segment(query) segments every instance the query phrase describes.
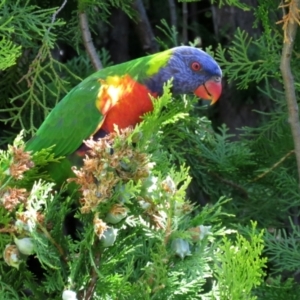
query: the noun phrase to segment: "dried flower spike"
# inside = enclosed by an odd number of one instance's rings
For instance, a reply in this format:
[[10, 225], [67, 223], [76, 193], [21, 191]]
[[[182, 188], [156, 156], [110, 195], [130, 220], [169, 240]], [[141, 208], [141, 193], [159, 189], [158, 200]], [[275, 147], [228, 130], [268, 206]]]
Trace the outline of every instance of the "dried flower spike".
[[13, 177], [18, 180], [23, 178], [23, 173], [25, 172], [34, 166], [34, 164], [31, 160], [31, 156], [29, 152], [25, 152], [24, 150], [24, 146], [18, 148], [14, 146], [9, 146], [9, 150], [12, 154], [13, 159], [11, 164], [9, 168], [9, 174]]
[[211, 229], [211, 226], [207, 226], [201, 225], [200, 226], [194, 227], [189, 229], [189, 230], [191, 233], [192, 240], [195, 242], [205, 239], [203, 238], [208, 235]]
[[162, 181], [162, 187], [166, 192], [172, 194], [170, 195], [174, 195], [176, 191], [176, 185], [172, 178], [169, 176], [168, 175], [164, 181]]
[[127, 216], [128, 210], [127, 208], [120, 204], [114, 204], [109, 212], [105, 218], [105, 221], [112, 224], [116, 224], [118, 223]]
[[42, 224], [44, 224], [45, 218], [44, 214], [38, 211], [30, 210], [31, 211], [27, 210], [23, 212], [16, 212], [16, 220], [14, 225], [16, 230], [19, 234], [27, 234], [28, 232], [32, 232], [32, 231], [36, 226], [37, 223]]
[[94, 224], [94, 231], [96, 235], [97, 235], [100, 240], [104, 234], [104, 233], [108, 228], [107, 224], [101, 219], [96, 215], [94, 218], [93, 222]]
[[[140, 152], [131, 145], [127, 140], [133, 130], [128, 128], [110, 134], [102, 138], [97, 141], [90, 139], [84, 142], [88, 149], [87, 154], [83, 162], [83, 167], [79, 169], [75, 167], [71, 168], [77, 177], [69, 180], [75, 182], [79, 185], [82, 196], [80, 202], [82, 206], [81, 213], [89, 213], [96, 210], [99, 204], [108, 201], [117, 191], [116, 187], [121, 181], [125, 184], [131, 180], [136, 182], [149, 176], [150, 170], [152, 166], [149, 162], [148, 155]], [[122, 200], [126, 200], [131, 195], [125, 195]]]
[[20, 253], [16, 245], [7, 244], [3, 252], [3, 257], [5, 262], [10, 266], [14, 267], [18, 269], [21, 262], [20, 255]]
[[2, 195], [0, 194], [1, 199], [0, 201], [2, 205], [3, 205], [5, 209], [11, 212], [12, 211], [21, 203], [25, 203], [27, 199], [28, 193], [26, 190], [27, 189], [23, 189], [11, 188], [9, 187]]

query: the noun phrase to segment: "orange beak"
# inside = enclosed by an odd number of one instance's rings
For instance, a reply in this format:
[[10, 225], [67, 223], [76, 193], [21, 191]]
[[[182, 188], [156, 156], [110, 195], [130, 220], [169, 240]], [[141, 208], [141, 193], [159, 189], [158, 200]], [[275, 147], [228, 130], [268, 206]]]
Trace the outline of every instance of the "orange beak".
[[195, 95], [203, 99], [207, 100], [211, 100], [211, 105], [215, 103], [219, 98], [221, 94], [222, 90], [221, 78], [220, 77], [216, 77], [207, 81], [203, 84], [198, 87], [194, 92]]

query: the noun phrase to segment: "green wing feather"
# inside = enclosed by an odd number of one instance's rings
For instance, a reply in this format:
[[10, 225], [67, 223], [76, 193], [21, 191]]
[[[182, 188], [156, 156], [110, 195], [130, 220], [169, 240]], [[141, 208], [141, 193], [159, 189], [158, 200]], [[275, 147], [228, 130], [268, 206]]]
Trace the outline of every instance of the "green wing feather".
[[77, 150], [82, 143], [83, 140], [88, 138], [96, 129], [103, 119], [103, 115], [99, 111], [96, 106], [96, 100], [101, 84], [98, 79], [100, 78], [99, 73], [97, 77], [93, 76], [86, 79], [67, 94], [57, 105], [48, 116], [35, 135], [26, 145], [26, 151], [35, 151], [55, 145], [53, 152], [54, 152], [56, 156], [65, 156], [70, 154]]

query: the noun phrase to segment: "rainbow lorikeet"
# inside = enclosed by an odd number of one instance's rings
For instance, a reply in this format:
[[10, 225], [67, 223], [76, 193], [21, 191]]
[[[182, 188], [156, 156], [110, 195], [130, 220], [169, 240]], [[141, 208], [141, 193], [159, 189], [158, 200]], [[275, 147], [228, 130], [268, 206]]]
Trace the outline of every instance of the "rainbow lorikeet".
[[93, 135], [98, 138], [114, 130], [114, 123], [120, 128], [132, 127], [139, 122], [143, 114], [152, 110], [153, 106], [149, 95], [156, 97], [162, 94], [164, 83], [173, 77], [172, 94], [178, 94], [193, 93], [201, 98], [210, 100], [214, 104], [220, 96], [222, 88], [221, 83], [222, 72], [215, 60], [205, 52], [189, 46], [180, 46], [158, 53], [106, 68], [98, 71], [88, 77], [70, 91], [54, 108], [37, 131], [35, 136], [29, 140], [26, 146], [26, 151], [37, 151], [55, 145], [53, 149], [55, 156], [65, 156], [66, 158], [62, 163], [55, 167], [51, 175], [56, 182], [61, 183], [67, 178], [72, 177], [71, 164], [67, 157], [75, 154], [81, 146], [84, 140]]

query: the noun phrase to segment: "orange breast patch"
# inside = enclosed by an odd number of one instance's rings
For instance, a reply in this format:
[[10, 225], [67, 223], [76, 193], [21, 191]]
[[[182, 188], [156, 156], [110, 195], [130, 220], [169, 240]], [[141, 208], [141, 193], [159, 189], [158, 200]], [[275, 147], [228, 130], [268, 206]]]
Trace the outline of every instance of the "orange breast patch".
[[128, 75], [121, 76], [123, 77], [115, 76], [108, 77], [106, 80], [100, 80], [101, 84], [96, 103], [98, 109], [105, 117], [103, 123], [99, 126], [107, 132], [112, 132], [114, 128], [115, 123], [120, 129], [135, 125], [141, 121], [141, 116], [147, 112], [151, 111], [153, 108], [152, 102], [149, 96], [150, 92], [147, 87], [135, 81]]

